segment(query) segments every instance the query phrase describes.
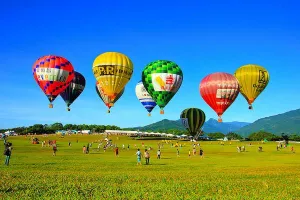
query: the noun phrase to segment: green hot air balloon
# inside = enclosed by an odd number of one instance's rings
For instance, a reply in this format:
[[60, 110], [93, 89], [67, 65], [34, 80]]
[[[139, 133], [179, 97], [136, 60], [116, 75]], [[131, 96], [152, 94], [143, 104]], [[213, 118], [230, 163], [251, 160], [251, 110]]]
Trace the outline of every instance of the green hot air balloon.
[[152, 98], [161, 109], [160, 113], [164, 115], [164, 108], [173, 97], [179, 89], [182, 83], [183, 79], [183, 74], [179, 66], [175, 63], [171, 61], [163, 60], [158, 60], [148, 64], [145, 68], [142, 73], [142, 81], [145, 88]]
[[195, 108], [188, 108], [184, 110], [183, 110], [180, 115], [180, 118], [184, 127], [188, 130], [191, 136], [194, 136], [200, 132], [200, 130], [204, 123], [206, 118], [205, 114], [201, 109]]

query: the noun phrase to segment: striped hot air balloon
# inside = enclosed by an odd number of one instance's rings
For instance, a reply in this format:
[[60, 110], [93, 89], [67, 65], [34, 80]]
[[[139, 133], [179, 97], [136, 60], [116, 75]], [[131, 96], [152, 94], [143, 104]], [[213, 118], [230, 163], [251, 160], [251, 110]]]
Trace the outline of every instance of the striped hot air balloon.
[[203, 125], [206, 119], [205, 113], [200, 109], [196, 108], [188, 108], [184, 110], [183, 110], [180, 115], [180, 118], [184, 127], [185, 127], [192, 137], [193, 136], [194, 136], [201, 132], [201, 128]]
[[155, 101], [152, 98], [145, 88], [142, 81], [138, 82], [135, 89], [136, 95], [138, 99], [146, 109], [148, 112], [148, 116], [151, 116], [151, 112], [154, 108], [156, 105]]
[[66, 90], [61, 93], [60, 95], [63, 99], [65, 102], [67, 106], [67, 110], [70, 111], [70, 106], [80, 95], [83, 91], [85, 87], [85, 83], [86, 83], [84, 76], [78, 72], [75, 71], [75, 75], [72, 81], [66, 89]]

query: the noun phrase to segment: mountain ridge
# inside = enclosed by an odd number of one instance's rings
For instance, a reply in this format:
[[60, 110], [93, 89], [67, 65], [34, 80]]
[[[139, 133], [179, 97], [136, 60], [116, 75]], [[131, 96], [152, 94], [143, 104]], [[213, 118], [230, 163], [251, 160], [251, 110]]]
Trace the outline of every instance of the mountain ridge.
[[[226, 134], [230, 132], [234, 132], [244, 137], [249, 136], [252, 132], [264, 131], [272, 133], [276, 135], [281, 135], [281, 133], [291, 134], [293, 133], [300, 134], [300, 109], [293, 110], [278, 114], [267, 117], [260, 118], [252, 123], [235, 121], [231, 122], [224, 122], [220, 123], [215, 119], [211, 118], [206, 121], [203, 126], [203, 130], [205, 133], [220, 132]], [[138, 129], [142, 131], [161, 131], [165, 130], [174, 129], [185, 131], [186, 130], [181, 123], [181, 119], [175, 120], [171, 120], [165, 119], [145, 126], [129, 128], [126, 129], [133, 129], [137, 130]]]

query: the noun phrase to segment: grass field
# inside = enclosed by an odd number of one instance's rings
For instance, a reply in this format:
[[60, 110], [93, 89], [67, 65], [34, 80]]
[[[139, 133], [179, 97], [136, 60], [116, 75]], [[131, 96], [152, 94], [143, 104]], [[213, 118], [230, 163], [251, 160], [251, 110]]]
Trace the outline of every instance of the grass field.
[[[81, 136], [72, 135], [61, 138], [54, 136], [45, 137], [37, 136], [42, 140], [56, 139], [58, 146], [57, 156], [53, 156], [51, 147], [42, 147], [41, 144], [33, 145], [29, 139], [23, 136], [11, 137], [7, 140], [13, 143], [13, 149], [10, 166], [4, 166], [4, 155], [1, 156], [2, 160], [0, 167], [0, 198], [5, 199], [142, 199], [269, 199], [300, 199], [300, 157], [299, 144], [293, 144], [296, 153], [290, 152], [290, 147], [276, 151], [276, 142], [270, 142], [263, 144], [254, 141], [250, 147], [248, 142], [232, 142], [232, 146], [226, 141], [224, 147], [217, 142], [199, 142], [206, 156], [201, 159], [199, 155], [199, 147], [197, 147], [197, 156], [188, 157], [188, 150], [192, 149], [191, 142], [181, 141], [185, 146], [180, 149], [180, 158], [176, 154], [176, 148], [167, 143], [162, 150], [162, 159], [156, 160], [156, 154], [158, 141], [150, 140], [143, 141], [125, 137], [110, 137], [120, 148], [119, 157], [115, 157], [113, 149], [96, 151], [98, 143], [94, 143], [89, 154], [82, 154], [82, 147], [88, 143], [103, 139], [105, 138], [99, 135]], [[150, 165], [144, 165], [145, 161], [142, 158], [143, 166], [136, 166], [135, 144], [143, 150], [141, 142], [154, 148], [151, 152]], [[237, 153], [236, 145], [246, 145], [246, 152]], [[122, 150], [122, 144], [130, 144], [130, 150]], [[258, 145], [263, 146], [263, 152], [257, 152]], [[70, 139], [72, 146], [67, 146]]]

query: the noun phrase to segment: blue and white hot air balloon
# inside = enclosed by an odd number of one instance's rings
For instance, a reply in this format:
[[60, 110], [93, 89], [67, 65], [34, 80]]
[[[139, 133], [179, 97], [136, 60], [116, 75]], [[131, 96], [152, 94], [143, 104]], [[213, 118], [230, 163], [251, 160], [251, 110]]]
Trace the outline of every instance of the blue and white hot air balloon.
[[151, 116], [151, 112], [156, 105], [155, 101], [152, 98], [145, 88], [142, 81], [138, 82], [135, 89], [136, 95], [138, 99], [147, 110], [149, 112], [148, 115], [149, 116]]

